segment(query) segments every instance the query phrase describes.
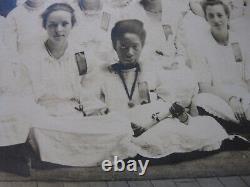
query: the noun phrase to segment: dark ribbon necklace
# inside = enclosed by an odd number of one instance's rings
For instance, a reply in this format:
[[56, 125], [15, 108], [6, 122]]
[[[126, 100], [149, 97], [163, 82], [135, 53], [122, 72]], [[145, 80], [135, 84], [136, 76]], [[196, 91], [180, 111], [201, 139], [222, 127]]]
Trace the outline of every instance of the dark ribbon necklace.
[[49, 48], [47, 41], [45, 42], [44, 43], [45, 47], [48, 53], [52, 58], [53, 56]]
[[[122, 82], [128, 98], [129, 100], [130, 101], [131, 101], [135, 90], [136, 83], [138, 78], [138, 73], [139, 75], [140, 68], [138, 63], [130, 65], [125, 65], [118, 63], [117, 64], [113, 64], [112, 67], [114, 71], [118, 74]], [[135, 76], [132, 86], [130, 93], [127, 86], [127, 85], [125, 81], [125, 79], [122, 73], [122, 70], [127, 70], [131, 69], [135, 68], [136, 68], [135, 72]], [[134, 105], [130, 104], [128, 105], [131, 107]]]

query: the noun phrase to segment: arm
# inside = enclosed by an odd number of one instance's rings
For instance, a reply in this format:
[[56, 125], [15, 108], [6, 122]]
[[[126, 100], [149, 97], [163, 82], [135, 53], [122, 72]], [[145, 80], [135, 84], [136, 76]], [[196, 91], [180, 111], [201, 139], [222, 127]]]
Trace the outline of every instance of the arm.
[[202, 9], [201, 4], [202, 0], [191, 0], [189, 4], [191, 10], [194, 14], [199, 16], [204, 17], [204, 13]]
[[[95, 81], [94, 82], [92, 82], [92, 86], [90, 82], [87, 88], [86, 85], [83, 87], [82, 88], [80, 102], [81, 100], [79, 107], [82, 106], [82, 109], [85, 115], [88, 116], [98, 115], [102, 115], [107, 113], [107, 107], [102, 96], [103, 96], [103, 91], [102, 86]], [[93, 84], [93, 83], [94, 83], [94, 87]]]
[[240, 121], [244, 121], [246, 118], [245, 112], [242, 103], [242, 99], [236, 96], [226, 92], [221, 87], [217, 86], [212, 86], [206, 83], [199, 83], [200, 89], [202, 92], [206, 92], [211, 93], [218, 96], [227, 102], [233, 111], [235, 115], [236, 119], [237, 119]]
[[250, 93], [250, 78], [248, 81], [247, 79], [248, 90]]
[[222, 87], [217, 86], [213, 86], [209, 83], [201, 82], [199, 84], [200, 91], [204, 93], [210, 93], [218, 96], [224, 100], [228, 103], [230, 98], [233, 95], [231, 95], [227, 93], [222, 89], [220, 88]]

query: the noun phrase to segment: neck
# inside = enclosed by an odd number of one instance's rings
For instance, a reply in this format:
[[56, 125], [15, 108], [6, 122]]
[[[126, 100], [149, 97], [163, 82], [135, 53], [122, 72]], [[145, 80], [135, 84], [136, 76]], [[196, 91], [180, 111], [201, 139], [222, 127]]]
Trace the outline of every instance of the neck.
[[125, 70], [129, 70], [135, 68], [138, 70], [136, 71], [140, 71], [140, 67], [139, 63], [135, 62], [137, 63], [129, 64], [124, 64], [120, 62], [118, 63], [116, 63], [111, 66], [114, 71], [116, 72], [120, 72]]
[[32, 0], [28, 0], [24, 3], [29, 7], [32, 8], [36, 8], [40, 7], [43, 3], [43, 1], [36, 1]]
[[219, 31], [211, 30], [212, 35], [217, 42], [218, 43], [222, 45], [227, 45], [229, 38], [229, 34], [227, 29], [222, 30], [224, 31]]
[[162, 12], [162, 5], [161, 1], [157, 1], [153, 2], [145, 2], [144, 5], [144, 9], [147, 11], [154, 13], [158, 13]]
[[68, 42], [67, 41], [63, 42], [60, 43], [60, 44], [52, 42], [51, 40], [47, 40], [45, 44], [49, 54], [55, 58], [58, 59], [62, 56], [63, 56], [68, 46]]

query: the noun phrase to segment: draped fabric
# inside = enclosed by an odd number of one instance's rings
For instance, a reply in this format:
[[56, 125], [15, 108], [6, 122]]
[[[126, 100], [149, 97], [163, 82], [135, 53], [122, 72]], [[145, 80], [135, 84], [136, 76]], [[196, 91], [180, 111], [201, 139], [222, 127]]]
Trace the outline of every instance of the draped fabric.
[[[133, 137], [131, 141], [134, 150], [139, 154], [145, 157], [154, 158], [158, 158], [166, 156], [175, 152], [179, 153], [182, 152], [188, 152], [196, 150], [207, 151], [215, 150], [219, 149], [223, 140], [228, 138], [228, 136], [224, 129], [211, 117], [191, 117], [190, 115], [188, 126], [176, 119], [165, 119], [152, 127], [140, 136], [135, 138]], [[127, 117], [132, 123], [146, 127], [151, 126], [153, 122], [152, 115], [156, 113], [159, 115], [165, 115], [169, 113], [169, 109], [173, 101], [171, 97], [163, 93], [167, 91], [170, 92], [176, 90], [175, 88], [169, 90], [163, 87], [164, 82], [157, 81], [157, 78], [153, 72], [145, 72], [143, 71], [139, 73], [138, 81], [146, 81], [148, 84], [148, 90], [155, 90], [150, 93], [151, 102], [148, 104], [140, 105], [140, 96], [138, 93], [138, 89], [136, 89], [132, 100], [135, 106], [130, 109], [128, 103], [129, 101], [119, 76], [115, 73], [109, 73], [103, 78], [104, 82], [102, 87], [104, 100], [111, 112], [114, 111], [119, 112]], [[131, 85], [129, 77], [134, 75], [134, 70], [130, 69], [122, 72], [126, 78], [129, 89]], [[156, 99], [163, 94], [164, 101]], [[156, 93], [161, 86], [161, 94]]]

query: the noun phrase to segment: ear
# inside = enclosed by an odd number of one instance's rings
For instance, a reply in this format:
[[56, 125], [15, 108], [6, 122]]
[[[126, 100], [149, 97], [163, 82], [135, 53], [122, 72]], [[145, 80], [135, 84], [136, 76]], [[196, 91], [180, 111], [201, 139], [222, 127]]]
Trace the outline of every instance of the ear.
[[112, 41], [112, 45], [114, 50], [117, 51], [116, 49], [117, 43], [118, 40], [114, 40], [116, 41]]

